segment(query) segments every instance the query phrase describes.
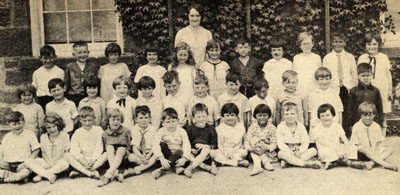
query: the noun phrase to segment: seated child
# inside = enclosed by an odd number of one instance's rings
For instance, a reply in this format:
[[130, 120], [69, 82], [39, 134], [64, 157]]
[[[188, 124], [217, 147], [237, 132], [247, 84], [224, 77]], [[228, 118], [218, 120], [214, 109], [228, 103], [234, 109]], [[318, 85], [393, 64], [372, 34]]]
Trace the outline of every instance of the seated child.
[[103, 150], [102, 133], [104, 132], [100, 126], [94, 126], [95, 120], [95, 116], [93, 108], [87, 106], [83, 106], [79, 111], [79, 119], [82, 126], [76, 130], [72, 137], [71, 142], [71, 146], [70, 153], [65, 154], [65, 158], [69, 163], [75, 170], [71, 171], [69, 176], [72, 178], [79, 176], [81, 173], [88, 177], [99, 179], [100, 178], [99, 174], [96, 170], [106, 162], [107, 158], [106, 156], [102, 156]]
[[170, 107], [177, 111], [178, 115], [178, 124], [182, 127], [186, 126], [187, 124], [188, 99], [184, 96], [177, 94], [180, 89], [180, 82], [177, 71], [167, 71], [162, 78], [168, 95], [162, 100], [162, 105], [163, 109]]
[[350, 142], [358, 147], [359, 152], [358, 157], [359, 160], [366, 160], [368, 161], [363, 163], [365, 168], [369, 170], [372, 169], [375, 164], [378, 164], [389, 170], [398, 171], [398, 167], [392, 164], [385, 161], [393, 152], [392, 148], [388, 148], [383, 145], [384, 139], [381, 128], [377, 123], [373, 121], [374, 118], [377, 112], [375, 105], [370, 102], [362, 102], [358, 108], [358, 112], [362, 119], [356, 123], [353, 127]]
[[105, 114], [106, 106], [104, 100], [100, 97], [99, 96], [100, 83], [100, 79], [97, 77], [92, 76], [94, 77], [89, 77], [84, 79], [83, 84], [83, 86], [88, 96], [80, 101], [79, 103], [78, 110], [79, 110], [85, 106], [88, 106], [93, 108], [95, 116], [95, 126], [101, 126], [105, 118]]
[[271, 59], [266, 62], [265, 63], [263, 67], [264, 77], [269, 83], [269, 88], [270, 94], [274, 95], [278, 92], [279, 92], [282, 87], [282, 83], [281, 80], [280, 75], [282, 75], [284, 71], [293, 69], [292, 62], [285, 58], [283, 58], [285, 47], [285, 41], [282, 39], [278, 37], [274, 37], [269, 43], [271, 55], [272, 55], [272, 59]]
[[276, 162], [278, 161], [276, 149], [277, 149], [276, 136], [276, 127], [272, 124], [268, 122], [271, 112], [270, 108], [265, 104], [259, 104], [255, 109], [253, 115], [257, 122], [252, 124], [249, 129], [246, 135], [245, 142], [245, 148], [249, 151], [254, 164], [253, 170], [250, 173], [250, 175], [256, 175], [262, 172], [261, 162], [266, 170], [273, 171], [274, 169], [271, 164], [271, 162]]
[[[194, 79], [194, 96], [193, 96], [189, 99], [188, 108], [194, 108], [192, 107], [199, 103], [203, 104], [207, 107], [208, 111], [207, 117], [207, 124], [212, 125], [219, 120], [218, 107], [217, 101], [212, 97], [213, 96], [208, 95], [208, 88], [209, 90], [208, 80], [204, 73], [199, 69], [197, 69], [195, 78]], [[192, 116], [188, 111], [188, 116], [190, 124], [192, 121]]]
[[324, 169], [328, 169], [333, 167], [340, 163], [346, 162], [348, 159], [352, 159], [357, 158], [357, 150], [354, 145], [350, 144], [341, 125], [337, 123], [333, 120], [336, 114], [335, 109], [331, 104], [323, 104], [318, 108], [317, 115], [320, 121], [314, 128], [310, 130], [310, 137], [311, 141], [315, 142], [318, 150], [318, 157], [321, 162], [325, 163]]
[[[217, 102], [219, 106], [219, 111], [221, 111], [222, 106], [228, 103], [233, 103], [237, 106], [238, 110], [238, 118], [240, 123], [244, 125], [246, 129], [250, 126], [250, 119], [251, 109], [249, 101], [246, 96], [243, 95], [239, 90], [241, 83], [241, 78], [239, 72], [229, 71], [227, 74], [226, 79], [226, 83], [227, 89], [224, 93], [219, 96]], [[222, 114], [219, 114], [221, 115], [223, 121], [224, 118]], [[223, 122], [222, 120], [221, 123]]]
[[[275, 119], [276, 103], [275, 101], [268, 92], [269, 90], [269, 85], [268, 81], [263, 78], [261, 78], [257, 80], [256, 79], [254, 88], [255, 88], [256, 95], [250, 98], [249, 101], [251, 108], [253, 114], [256, 107], [260, 104], [266, 104], [270, 108], [271, 114], [268, 116], [269, 120], [268, 122], [273, 123], [275, 123]], [[252, 117], [252, 122], [257, 122], [256, 117]], [[252, 115], [255, 116], [254, 114]]]
[[36, 96], [36, 90], [32, 85], [28, 83], [25, 83], [21, 85], [21, 86], [17, 88], [17, 95], [21, 102], [12, 110], [21, 112], [24, 116], [25, 120], [25, 124], [24, 129], [33, 131], [38, 139], [39, 139], [44, 125], [43, 120], [44, 122], [44, 112], [42, 107], [36, 103], [35, 104], [34, 100]]
[[47, 132], [40, 136], [40, 142], [42, 154], [42, 158], [37, 158], [26, 161], [26, 164], [33, 172], [37, 174], [33, 179], [33, 182], [37, 182], [41, 181], [43, 177], [49, 180], [52, 185], [56, 179], [56, 175], [68, 169], [69, 164], [64, 158], [64, 154], [70, 150], [70, 141], [69, 136], [66, 132], [62, 131], [65, 125], [61, 117], [57, 114], [53, 112], [47, 112], [45, 119], [45, 127]]
[[35, 70], [32, 77], [32, 84], [37, 90], [37, 103], [44, 109], [49, 102], [53, 99], [48, 88], [48, 84], [51, 79], [57, 78], [64, 79], [65, 74], [63, 70], [57, 66], [56, 66], [54, 62], [57, 57], [55, 51], [53, 47], [49, 45], [44, 45], [40, 50], [40, 61], [42, 62], [42, 66]]
[[31, 159], [36, 158], [40, 150], [40, 146], [34, 133], [30, 130], [24, 130], [24, 122], [25, 122], [23, 114], [17, 111], [11, 113], [8, 117], [8, 125], [11, 127], [12, 131], [6, 134], [2, 140], [0, 147], [0, 182], [8, 183], [15, 182], [26, 181], [31, 172], [27, 167], [25, 163]]
[[297, 110], [296, 116], [298, 117], [295, 119], [306, 126], [308, 125], [308, 116], [306, 107], [307, 105], [307, 99], [303, 93], [297, 88], [298, 84], [298, 80], [297, 73], [292, 70], [288, 70], [283, 73], [282, 78], [284, 89], [279, 92], [276, 96], [276, 105], [277, 103], [276, 110], [277, 108], [276, 115], [276, 124], [280, 124], [281, 121], [284, 120], [282, 108], [283, 105], [288, 102], [292, 102], [295, 103]]
[[152, 149], [155, 157], [160, 161], [161, 167], [157, 169], [152, 173], [155, 179], [157, 179], [163, 175], [165, 171], [170, 169], [175, 170], [176, 174], [181, 174], [188, 165], [191, 153], [191, 148], [189, 140], [186, 131], [182, 128], [178, 126], [178, 120], [179, 122], [178, 114], [175, 109], [171, 108], [167, 108], [163, 111], [162, 120], [162, 127], [157, 132], [153, 140]]
[[72, 134], [74, 129], [74, 125], [78, 122], [77, 118], [78, 114], [75, 103], [69, 100], [64, 96], [66, 88], [65, 86], [65, 82], [59, 78], [55, 78], [55, 79], [50, 80], [48, 86], [50, 92], [53, 97], [53, 101], [49, 102], [46, 106], [46, 112], [54, 112], [58, 114], [63, 120], [65, 124], [65, 128], [62, 130], [66, 132], [71, 136]]
[[283, 116], [285, 120], [278, 125], [276, 134], [278, 147], [280, 150], [278, 153], [278, 158], [281, 159], [281, 167], [283, 168], [287, 166], [287, 163], [297, 166], [302, 167], [306, 167], [319, 169], [323, 165], [318, 161], [309, 160], [313, 157], [317, 155], [317, 150], [314, 148], [308, 148], [310, 140], [307, 131], [304, 126], [296, 120], [297, 116], [297, 107], [295, 103], [291, 102], [288, 102], [282, 106]]
[[118, 169], [124, 159], [126, 159], [130, 151], [131, 135], [130, 130], [122, 125], [124, 121], [124, 116], [122, 112], [117, 108], [111, 108], [107, 110], [107, 116], [106, 120], [108, 124], [107, 125], [108, 128], [103, 132], [102, 137], [105, 148], [105, 155], [107, 156], [108, 162], [110, 167], [109, 168], [101, 179], [100, 184], [99, 182], [98, 187], [104, 186], [110, 183], [115, 176], [118, 176], [119, 183], [123, 181], [123, 174], [117, 175]]
[[233, 103], [228, 103], [223, 105], [221, 111], [221, 117], [223, 117], [223, 122], [216, 128], [218, 139], [218, 149], [212, 153], [212, 158], [223, 165], [228, 165], [236, 167], [238, 166], [245, 167], [249, 167], [249, 162], [244, 159], [248, 153], [246, 149], [244, 148], [243, 143], [246, 132], [244, 125], [238, 122], [239, 108]]
[[[190, 166], [185, 169], [184, 173], [189, 179], [192, 175], [192, 171], [197, 167], [199, 167], [215, 175], [217, 174], [217, 169], [215, 165], [210, 156], [210, 152], [216, 149], [217, 145], [217, 134], [213, 125], [207, 124], [207, 119], [209, 115], [207, 105], [199, 103], [192, 107], [193, 124], [189, 126], [186, 130], [192, 147], [192, 153], [193, 155], [191, 159], [192, 162]], [[211, 162], [211, 166], [205, 164], [210, 164]]]
[[118, 109], [123, 113], [124, 117], [123, 126], [130, 129], [134, 126], [134, 115], [136, 104], [136, 100], [130, 96], [129, 97], [129, 92], [132, 86], [132, 83], [129, 78], [121, 75], [121, 76], [115, 78], [112, 85], [115, 91], [115, 97], [108, 101], [106, 110], [113, 108], [117, 108]]
[[152, 143], [154, 136], [158, 129], [150, 123], [151, 118], [152, 118], [151, 114], [151, 110], [145, 105], [141, 106], [137, 106], [135, 109], [136, 121], [136, 125], [131, 129], [131, 133], [132, 139], [131, 144], [133, 153], [128, 154], [128, 161], [138, 166], [134, 168], [130, 168], [124, 171], [124, 177], [132, 175], [139, 175], [145, 170], [151, 167], [157, 160], [153, 154], [152, 150]]
[[139, 80], [138, 84], [138, 88], [142, 94], [138, 97], [137, 102], [137, 106], [143, 105], [147, 106], [150, 110], [151, 112], [151, 116], [150, 118], [152, 126], [153, 126], [158, 129], [160, 126], [162, 110], [162, 105], [160, 105], [161, 100], [159, 96], [155, 96], [153, 93], [156, 86], [156, 85], [155, 81], [150, 77], [148, 76], [144, 76]]

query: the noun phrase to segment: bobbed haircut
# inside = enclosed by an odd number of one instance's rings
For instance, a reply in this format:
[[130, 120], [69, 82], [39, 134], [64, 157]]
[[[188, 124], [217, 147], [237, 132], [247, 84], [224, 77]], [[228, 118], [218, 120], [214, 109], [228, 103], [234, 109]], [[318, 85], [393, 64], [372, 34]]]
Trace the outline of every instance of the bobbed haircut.
[[334, 107], [330, 104], [324, 104], [320, 105], [317, 111], [317, 115], [320, 120], [320, 116], [323, 112], [324, 113], [329, 110], [334, 118], [335, 115], [336, 117], [336, 113]]
[[315, 72], [314, 76], [316, 80], [317, 80], [322, 77], [329, 77], [330, 79], [332, 78], [332, 74], [330, 70], [326, 67], [319, 67]]
[[56, 53], [54, 48], [52, 46], [48, 45], [44, 45], [40, 50], [40, 57], [56, 57]]
[[45, 125], [47, 123], [56, 125], [58, 130], [60, 131], [64, 129], [65, 128], [65, 124], [62, 118], [57, 113], [53, 112], [47, 112], [45, 117], [44, 120]]
[[138, 83], [138, 88], [139, 90], [146, 89], [152, 87], [150, 88], [155, 89], [156, 85], [155, 81], [154, 80], [154, 79], [149, 76], [144, 76], [141, 78], [140, 79]]
[[366, 33], [364, 36], [364, 45], [372, 41], [372, 40], [376, 40], [378, 42], [379, 46], [382, 46], [383, 43], [380, 33], [375, 31], [373, 31]]
[[226, 83], [229, 82], [237, 83], [235, 82], [239, 81], [239, 83], [241, 83], [241, 79], [242, 80], [240, 75], [241, 74], [231, 69], [229, 69], [227, 74], [226, 77]]
[[164, 110], [162, 114], [162, 121], [166, 120], [167, 119], [178, 119], [178, 115], [177, 111], [173, 108], [171, 107], [169, 107], [165, 109]]
[[236, 115], [237, 117], [239, 114], [239, 110], [237, 106], [233, 103], [227, 103], [223, 105], [221, 109], [221, 115], [223, 118], [224, 114], [232, 114], [232, 113]]
[[254, 88], [256, 92], [261, 90], [263, 88], [269, 89], [269, 84], [267, 80], [263, 77], [261, 79], [261, 77], [257, 79], [254, 84]]
[[131, 89], [132, 85], [132, 84], [131, 80], [127, 77], [123, 76], [125, 75], [121, 75], [117, 77], [113, 80], [113, 83], [112, 84], [114, 91], [118, 85], [122, 85], [123, 84], [127, 85], [128, 89]]
[[254, 110], [253, 117], [256, 118], [256, 115], [260, 113], [266, 113], [268, 114], [268, 118], [271, 117], [272, 113], [270, 107], [268, 105], [264, 104], [260, 104], [256, 106]]
[[358, 107], [357, 112], [358, 110], [358, 115], [360, 116], [365, 112], [371, 112], [376, 115], [377, 114], [377, 110], [375, 105], [372, 102], [366, 101], [362, 102]]
[[36, 97], [36, 89], [31, 83], [25, 82], [19, 86], [16, 91], [18, 98], [21, 98], [21, 95], [27, 93], [33, 94], [31, 95], [34, 97]]
[[121, 47], [116, 43], [109, 43], [106, 47], [105, 51], [105, 55], [108, 59], [110, 53], [117, 53], [120, 57], [122, 52], [121, 50]]

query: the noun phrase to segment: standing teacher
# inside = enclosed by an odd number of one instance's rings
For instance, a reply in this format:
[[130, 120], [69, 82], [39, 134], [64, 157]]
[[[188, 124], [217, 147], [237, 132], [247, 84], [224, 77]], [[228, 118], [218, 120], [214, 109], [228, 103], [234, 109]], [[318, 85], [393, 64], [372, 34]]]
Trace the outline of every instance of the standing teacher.
[[205, 61], [206, 57], [206, 45], [208, 41], [212, 39], [212, 33], [208, 30], [200, 26], [201, 18], [201, 8], [199, 4], [193, 4], [189, 6], [188, 12], [189, 25], [179, 30], [176, 35], [175, 40], [175, 46], [180, 42], [185, 42], [190, 46], [196, 65], [196, 69]]

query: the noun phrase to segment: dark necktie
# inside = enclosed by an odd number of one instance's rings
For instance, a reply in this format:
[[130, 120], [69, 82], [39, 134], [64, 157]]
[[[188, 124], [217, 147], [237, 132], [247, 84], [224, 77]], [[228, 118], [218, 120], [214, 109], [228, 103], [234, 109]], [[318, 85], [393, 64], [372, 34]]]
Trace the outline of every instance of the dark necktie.
[[126, 105], [126, 99], [124, 98], [122, 98], [116, 101], [116, 103], [118, 103], [120, 107], [125, 107]]
[[145, 135], [146, 131], [140, 131], [142, 137], [139, 145], [139, 151], [141, 151], [144, 155], [146, 152], [146, 148]]
[[372, 56], [369, 55], [369, 59], [370, 59], [369, 63], [371, 66], [373, 62], [373, 79], [375, 79], [376, 65], [376, 58]]

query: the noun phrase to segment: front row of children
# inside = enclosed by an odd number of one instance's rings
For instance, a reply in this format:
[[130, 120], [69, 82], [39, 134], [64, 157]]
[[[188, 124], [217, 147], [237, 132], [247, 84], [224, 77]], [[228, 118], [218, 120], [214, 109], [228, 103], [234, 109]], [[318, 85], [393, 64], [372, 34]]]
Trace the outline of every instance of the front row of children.
[[[253, 169], [249, 174], [256, 175], [263, 171], [262, 166], [267, 170], [273, 171], [272, 163], [281, 160], [281, 167], [292, 165], [300, 167], [321, 168], [323, 161], [325, 169], [341, 164], [356, 168], [362, 168], [371, 169], [375, 163], [388, 169], [397, 171], [397, 167], [384, 160], [393, 152], [382, 145], [383, 139], [380, 126], [373, 120], [376, 114], [376, 106], [369, 102], [364, 102], [357, 108], [361, 119], [353, 127], [353, 132], [349, 143], [346, 137], [343, 128], [333, 120], [336, 113], [334, 107], [329, 104], [323, 104], [318, 109], [318, 117], [321, 121], [316, 128], [312, 129], [309, 136], [303, 124], [297, 121], [297, 108], [295, 103], [289, 102], [282, 106], [284, 120], [277, 128], [267, 121], [271, 115], [271, 109], [265, 104], [261, 104], [256, 107], [253, 116], [256, 120], [246, 133], [244, 126], [238, 119], [239, 111], [238, 107], [232, 103], [224, 104], [221, 110], [222, 123], [217, 127], [207, 124], [208, 110], [206, 105], [199, 103], [192, 108], [193, 124], [186, 129], [180, 128], [178, 113], [172, 108], [166, 108], [162, 115], [162, 127], [158, 129], [151, 125], [151, 110], [146, 106], [137, 106], [135, 110], [136, 118], [136, 124], [131, 130], [123, 126], [124, 114], [117, 108], [108, 109], [106, 116], [107, 128], [104, 132], [99, 126], [95, 126], [95, 116], [94, 111], [91, 107], [85, 106], [79, 110], [79, 119], [82, 125], [73, 135], [70, 143], [68, 134], [63, 130], [65, 125], [61, 117], [53, 112], [48, 112], [45, 117], [45, 126], [47, 133], [41, 135], [39, 144], [33, 132], [28, 130], [24, 130], [24, 115], [17, 111], [11, 113], [8, 121], [13, 130], [5, 136], [0, 147], [0, 182], [13, 182], [26, 181], [32, 171], [38, 175], [33, 178], [34, 183], [46, 178], [53, 184], [56, 179], [56, 175], [67, 170], [70, 164], [74, 170], [70, 172], [70, 177], [82, 175], [94, 178], [100, 179], [99, 169], [108, 160], [109, 167], [102, 178], [98, 186], [103, 186], [111, 182], [115, 178], [121, 182], [128, 176], [138, 175], [152, 166], [160, 167], [153, 171], [153, 175], [156, 180], [168, 170], [191, 177], [194, 169], [198, 167], [213, 174], [217, 174], [216, 162], [222, 165], [249, 167], [249, 162], [245, 159], [249, 152], [254, 164]], [[117, 169], [126, 161], [135, 166], [121, 172]], [[317, 149], [309, 147], [310, 138], [316, 143]], [[312, 160], [317, 154], [320, 161]], [[41, 149], [41, 158], [37, 158]]]

